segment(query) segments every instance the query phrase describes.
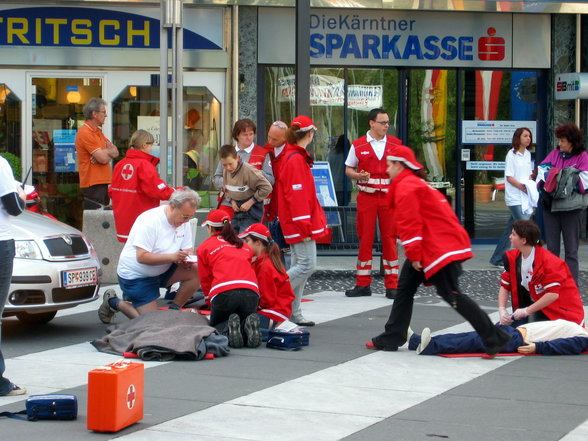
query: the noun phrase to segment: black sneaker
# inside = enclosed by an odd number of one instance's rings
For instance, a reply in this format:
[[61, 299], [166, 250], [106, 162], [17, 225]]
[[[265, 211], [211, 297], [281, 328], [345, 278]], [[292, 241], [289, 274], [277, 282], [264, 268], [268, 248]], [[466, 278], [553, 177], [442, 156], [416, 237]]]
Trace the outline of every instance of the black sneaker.
[[345, 291], [345, 295], [348, 297], [353, 297], [370, 296], [372, 295], [370, 286], [355, 286], [353, 289]]
[[391, 288], [387, 288], [385, 294], [386, 298], [390, 299], [394, 299], [396, 298], [398, 293], [397, 290], [398, 289]]
[[244, 345], [243, 337], [241, 333], [241, 329], [239, 314], [234, 313], [229, 316], [228, 323], [228, 330], [229, 346], [235, 348], [242, 348]]
[[497, 339], [497, 343], [491, 346], [486, 347], [486, 351], [485, 351], [488, 355], [493, 356], [499, 353], [503, 349], [504, 349], [511, 339], [510, 335], [504, 331], [497, 329], [498, 333]]
[[246, 337], [246, 346], [252, 348], [258, 347], [261, 343], [261, 339], [262, 337], [260, 329], [260, 322], [259, 317], [255, 312], [246, 317], [244, 324], [244, 329]]

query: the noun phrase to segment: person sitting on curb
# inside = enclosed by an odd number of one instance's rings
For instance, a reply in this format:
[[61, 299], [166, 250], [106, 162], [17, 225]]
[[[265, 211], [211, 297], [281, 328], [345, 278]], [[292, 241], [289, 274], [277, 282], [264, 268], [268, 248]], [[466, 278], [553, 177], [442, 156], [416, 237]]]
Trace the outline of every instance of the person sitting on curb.
[[[554, 355], [575, 355], [580, 354], [588, 349], [588, 329], [570, 321], [560, 319], [552, 321], [546, 321], [523, 324], [515, 328], [510, 326], [496, 325], [497, 327], [511, 335], [511, 340], [501, 351], [505, 353], [510, 353]], [[421, 335], [412, 332], [409, 338], [409, 350], [415, 350], [418, 355], [481, 353], [485, 352], [485, 347], [479, 335], [475, 332], [470, 332], [446, 334], [431, 337], [431, 332], [429, 328], [424, 328]]]
[[117, 270], [118, 278], [124, 301], [119, 298], [112, 288], [104, 293], [102, 304], [97, 312], [102, 323], [111, 323], [116, 312], [121, 312], [132, 319], [146, 312], [158, 309], [157, 300], [160, 296], [160, 288], [169, 287], [175, 283], [180, 282], [175, 298], [170, 304], [170, 309], [180, 309], [200, 286], [196, 264], [187, 257], [193, 254], [193, 240], [189, 220], [193, 218], [200, 203], [200, 196], [192, 189], [183, 189], [174, 191], [169, 200], [169, 204], [150, 209], [139, 215], [132, 227], [127, 241], [121, 253]]

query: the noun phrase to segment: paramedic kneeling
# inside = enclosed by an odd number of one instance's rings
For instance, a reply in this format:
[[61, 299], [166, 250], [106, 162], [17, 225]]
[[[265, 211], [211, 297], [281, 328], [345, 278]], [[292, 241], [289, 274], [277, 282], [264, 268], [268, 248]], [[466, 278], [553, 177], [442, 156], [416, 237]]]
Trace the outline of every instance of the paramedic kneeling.
[[113, 290], [107, 290], [98, 312], [102, 323], [111, 323], [115, 313], [120, 311], [130, 318], [134, 318], [139, 315], [158, 308], [156, 301], [160, 295], [159, 289], [181, 282], [175, 298], [169, 307], [173, 309], [180, 309], [200, 286], [196, 263], [189, 258], [193, 254], [193, 242], [189, 220], [193, 218], [200, 202], [200, 197], [195, 191], [188, 189], [174, 191], [169, 200], [169, 205], [163, 205], [146, 211], [139, 216], [132, 227], [127, 241], [120, 256], [117, 273], [124, 300], [119, 299]]

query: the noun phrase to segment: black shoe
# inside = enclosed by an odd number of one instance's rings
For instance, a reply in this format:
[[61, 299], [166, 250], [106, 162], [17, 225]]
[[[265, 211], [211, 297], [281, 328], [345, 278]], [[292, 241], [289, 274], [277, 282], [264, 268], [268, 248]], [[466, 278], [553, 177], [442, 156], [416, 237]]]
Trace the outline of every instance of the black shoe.
[[315, 326], [315, 322], [310, 320], [303, 319], [296, 322], [295, 321], [296, 325], [303, 327], [311, 327]]
[[397, 289], [393, 288], [387, 288], [385, 294], [386, 298], [391, 299], [395, 299], [397, 296]]
[[511, 339], [511, 335], [497, 328], [498, 334], [497, 339], [497, 343], [494, 345], [486, 347], [486, 351], [485, 351], [488, 355], [493, 356], [500, 352], [504, 349]]
[[370, 286], [355, 286], [353, 289], [345, 291], [345, 295], [348, 297], [353, 297], [370, 296], [372, 295]]
[[228, 323], [228, 328], [229, 346], [235, 348], [242, 348], [244, 344], [243, 336], [241, 332], [241, 328], [239, 314], [234, 313], [229, 316]]
[[251, 348], [255, 348], [260, 346], [262, 337], [260, 329], [260, 322], [259, 317], [256, 312], [246, 317], [244, 324], [244, 330], [247, 338], [246, 341], [246, 346]]

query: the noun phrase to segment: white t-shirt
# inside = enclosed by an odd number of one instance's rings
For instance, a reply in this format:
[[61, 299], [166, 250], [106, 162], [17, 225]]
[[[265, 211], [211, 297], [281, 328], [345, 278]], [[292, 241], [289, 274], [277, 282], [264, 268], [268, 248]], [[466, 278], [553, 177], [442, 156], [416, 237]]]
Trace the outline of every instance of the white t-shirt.
[[[380, 140], [377, 140], [371, 136], [369, 130], [366, 135], [367, 139], [371, 146], [378, 159], [381, 160], [384, 155], [386, 144], [386, 136]], [[354, 168], [358, 166], [359, 160], [355, 153], [355, 146], [352, 144], [345, 162], [345, 165]]]
[[137, 262], [136, 246], [155, 254], [167, 254], [174, 253], [182, 249], [188, 249], [193, 247], [191, 227], [189, 222], [184, 223], [176, 229], [169, 222], [165, 213], [167, 205], [162, 205], [145, 212], [138, 216], [130, 231], [128, 239], [120, 255], [117, 272], [120, 277], [131, 280], [161, 275], [170, 268], [171, 263], [158, 265], [148, 265]]
[[558, 319], [553, 321], [548, 321], [534, 322], [518, 326], [526, 329], [526, 334], [525, 341], [530, 343], [549, 341], [560, 338], [583, 337], [588, 338], [588, 330], [585, 328], [575, 323], [562, 319]]
[[[7, 195], [16, 191], [14, 178], [11, 167], [5, 158], [0, 156], [0, 197]], [[14, 238], [13, 234], [10, 227], [9, 220], [10, 216], [6, 211], [0, 201], [0, 240], [9, 240]]]
[[507, 206], [514, 206], [522, 204], [522, 198], [527, 197], [523, 192], [508, 182], [507, 177], [513, 177], [522, 183], [530, 179], [530, 176], [533, 170], [533, 165], [530, 152], [526, 148], [524, 153], [516, 152], [511, 148], [508, 152], [505, 159], [505, 202]]

